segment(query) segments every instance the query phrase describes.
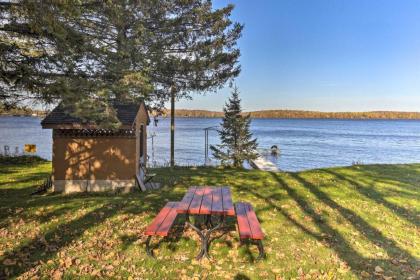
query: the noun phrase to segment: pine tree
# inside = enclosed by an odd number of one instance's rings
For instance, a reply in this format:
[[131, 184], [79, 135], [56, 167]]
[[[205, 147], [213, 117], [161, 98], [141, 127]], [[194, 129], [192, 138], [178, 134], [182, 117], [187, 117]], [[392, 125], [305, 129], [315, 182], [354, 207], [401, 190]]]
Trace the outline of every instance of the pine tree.
[[223, 110], [224, 112], [224, 116], [222, 122], [222, 129], [218, 131], [221, 140], [221, 144], [215, 146], [211, 145], [210, 148], [212, 151], [215, 158], [220, 160], [223, 165], [232, 165], [235, 167], [241, 167], [245, 160], [251, 160], [257, 158], [257, 139], [251, 140], [252, 134], [250, 131], [250, 126], [251, 120], [249, 115], [242, 115], [242, 111], [239, 96], [238, 88], [235, 86], [232, 92], [232, 96], [230, 97]]
[[144, 97], [149, 105], [155, 105], [155, 109], [161, 109], [170, 96], [170, 89], [176, 90], [176, 98], [188, 97], [193, 93], [215, 91], [240, 73], [239, 60], [240, 53], [236, 44], [243, 26], [230, 20], [233, 5], [215, 9], [210, 0], [144, 0], [140, 1], [120, 0], [101, 1], [89, 0], [50, 1], [28, 0], [0, 1], [0, 103], [6, 105], [33, 100], [48, 104], [61, 102], [66, 105], [74, 107], [75, 116], [101, 123], [115, 124], [115, 113], [110, 105], [113, 99], [120, 101], [134, 101]]

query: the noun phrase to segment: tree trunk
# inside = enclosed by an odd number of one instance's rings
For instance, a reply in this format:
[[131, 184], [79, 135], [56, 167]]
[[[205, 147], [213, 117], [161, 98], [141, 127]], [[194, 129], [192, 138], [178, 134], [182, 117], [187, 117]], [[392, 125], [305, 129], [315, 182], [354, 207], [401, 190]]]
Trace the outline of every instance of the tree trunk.
[[170, 165], [171, 169], [173, 169], [175, 164], [174, 151], [175, 142], [174, 144], [175, 138], [175, 88], [173, 85], [171, 88], [171, 134], [170, 161]]

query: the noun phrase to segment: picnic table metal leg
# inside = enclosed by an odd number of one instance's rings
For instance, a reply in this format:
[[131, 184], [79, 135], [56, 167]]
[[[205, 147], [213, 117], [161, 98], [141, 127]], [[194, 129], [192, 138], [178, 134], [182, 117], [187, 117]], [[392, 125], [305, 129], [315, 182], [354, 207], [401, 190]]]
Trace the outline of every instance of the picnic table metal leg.
[[224, 216], [221, 216], [220, 219], [219, 223], [215, 226], [209, 229], [208, 229], [206, 233], [204, 233], [204, 230], [201, 230], [194, 225], [187, 221], [186, 224], [192, 228], [199, 235], [201, 243], [201, 249], [199, 253], [196, 257], [197, 261], [203, 257], [210, 258], [208, 253], [210, 237], [211, 233], [217, 230], [223, 226], [224, 224]]
[[148, 236], [147, 240], [146, 241], [146, 252], [148, 256], [154, 258], [153, 252], [152, 251], [150, 247], [150, 243], [152, 236]]
[[207, 231], [205, 236], [206, 242], [206, 248], [205, 253], [204, 255], [208, 258], [209, 258], [208, 251], [210, 243], [210, 237], [211, 233], [217, 230], [223, 226], [224, 224], [224, 216], [220, 216], [220, 220], [218, 224], [216, 226], [212, 228]]
[[257, 260], [260, 260], [264, 258], [265, 254], [262, 242], [262, 240], [258, 240], [257, 243], [258, 248], [259, 252], [259, 257], [258, 255]]
[[207, 228], [213, 228], [214, 226], [214, 225], [211, 219], [211, 215], [206, 215], [206, 217], [205, 224]]
[[193, 224], [188, 221], [185, 223], [190, 227], [199, 235], [201, 244], [201, 248], [199, 253], [196, 257], [197, 260], [201, 259], [206, 253], [206, 238], [202, 231]]

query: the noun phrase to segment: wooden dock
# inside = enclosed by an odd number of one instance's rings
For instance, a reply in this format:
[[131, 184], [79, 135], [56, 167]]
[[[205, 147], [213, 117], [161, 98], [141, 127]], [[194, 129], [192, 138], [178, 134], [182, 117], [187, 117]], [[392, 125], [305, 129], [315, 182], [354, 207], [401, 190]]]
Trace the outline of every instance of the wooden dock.
[[250, 160], [250, 164], [253, 168], [265, 171], [270, 171], [275, 172], [279, 171], [278, 167], [272, 162], [261, 156], [254, 160]]

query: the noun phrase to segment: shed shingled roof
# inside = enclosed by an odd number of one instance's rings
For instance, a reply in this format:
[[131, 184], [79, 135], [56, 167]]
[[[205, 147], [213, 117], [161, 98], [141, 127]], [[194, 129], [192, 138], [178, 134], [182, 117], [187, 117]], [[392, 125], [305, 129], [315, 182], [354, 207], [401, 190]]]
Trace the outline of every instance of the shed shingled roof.
[[[67, 125], [75, 125], [82, 126], [90, 124], [85, 122], [81, 119], [76, 117], [71, 116], [69, 111], [61, 104], [60, 104], [52, 110], [42, 121], [41, 124], [43, 128], [50, 128], [54, 126]], [[115, 103], [111, 106], [116, 110], [118, 120], [120, 121], [123, 126], [132, 126], [134, 123], [138, 112], [142, 104], [145, 103], [141, 102], [139, 103], [123, 104], [119, 104]], [[146, 110], [148, 125], [150, 121], [147, 111], [146, 107], [144, 107]]]

